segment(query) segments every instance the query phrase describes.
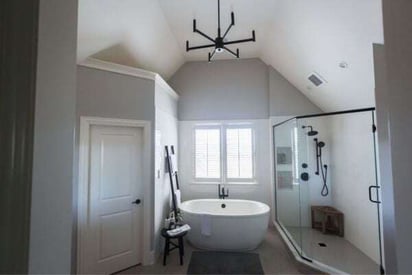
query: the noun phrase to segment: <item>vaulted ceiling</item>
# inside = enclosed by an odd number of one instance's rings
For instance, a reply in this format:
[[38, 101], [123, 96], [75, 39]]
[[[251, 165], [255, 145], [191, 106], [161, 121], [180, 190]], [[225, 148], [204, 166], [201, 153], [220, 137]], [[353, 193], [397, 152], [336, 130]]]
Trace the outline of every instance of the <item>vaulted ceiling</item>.
[[[234, 50], [239, 47], [241, 58], [259, 58], [276, 69], [313, 102], [325, 111], [331, 111], [374, 106], [374, 84], [372, 43], [383, 43], [381, 0], [221, 0], [221, 17], [223, 29], [230, 23], [230, 11], [235, 11], [236, 23], [228, 36], [229, 40], [248, 38], [255, 29], [257, 42], [229, 47]], [[157, 72], [167, 79], [183, 64], [188, 61], [207, 60], [208, 50], [185, 52], [186, 39], [190, 41], [191, 45], [199, 45], [209, 42], [192, 31], [192, 20], [196, 17], [198, 28], [210, 35], [216, 35], [217, 25], [217, 0], [80, 0], [79, 5], [78, 62], [89, 56], [126, 65], [133, 66]], [[327, 82], [318, 87], [313, 86], [306, 78], [313, 72], [317, 73]], [[216, 57], [220, 59], [232, 58], [228, 53], [221, 53]], [[339, 67], [340, 62], [345, 62], [346, 68]]]

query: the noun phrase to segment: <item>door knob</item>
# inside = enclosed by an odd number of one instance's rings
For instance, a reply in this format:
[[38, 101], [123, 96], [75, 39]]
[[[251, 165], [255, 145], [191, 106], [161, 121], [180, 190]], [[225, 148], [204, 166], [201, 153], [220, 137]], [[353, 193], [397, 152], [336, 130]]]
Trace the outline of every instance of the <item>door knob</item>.
[[131, 203], [134, 204], [140, 204], [141, 202], [141, 200], [140, 199], [136, 199], [136, 200]]

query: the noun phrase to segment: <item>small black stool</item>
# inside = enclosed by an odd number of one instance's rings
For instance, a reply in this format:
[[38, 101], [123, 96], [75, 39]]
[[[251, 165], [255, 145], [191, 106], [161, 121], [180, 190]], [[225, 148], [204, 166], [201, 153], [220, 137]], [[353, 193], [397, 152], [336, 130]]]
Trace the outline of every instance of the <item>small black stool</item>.
[[[187, 231], [181, 233], [174, 236], [169, 236], [167, 232], [169, 230], [165, 228], [164, 227], [161, 231], [161, 235], [165, 238], [165, 244], [163, 260], [163, 265], [166, 265], [166, 258], [170, 251], [171, 251], [177, 248], [179, 249], [180, 263], [180, 265], [183, 265], [184, 247], [183, 238], [187, 233]], [[178, 239], [178, 243], [177, 244], [172, 242], [171, 239]]]

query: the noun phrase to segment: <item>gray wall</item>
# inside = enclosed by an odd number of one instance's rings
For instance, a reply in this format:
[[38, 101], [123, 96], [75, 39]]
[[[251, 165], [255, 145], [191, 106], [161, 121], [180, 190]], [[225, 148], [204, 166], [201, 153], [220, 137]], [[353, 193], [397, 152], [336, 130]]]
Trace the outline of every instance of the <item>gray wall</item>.
[[267, 67], [263, 62], [258, 59], [246, 59], [244, 60], [235, 60], [215, 61], [211, 63], [205, 62], [189, 62], [184, 64], [172, 77], [169, 82], [176, 92], [180, 94], [179, 105], [179, 120], [202, 120], [225, 119], [255, 119], [268, 118], [269, 114], [268, 97], [268, 76]]
[[393, 184], [396, 236], [394, 236], [397, 247], [396, 249], [397, 259], [397, 273], [412, 273], [412, 262], [410, 259], [410, 255], [412, 247], [412, 240], [411, 236], [412, 228], [412, 216], [410, 212], [412, 188], [410, 171], [412, 166], [412, 148], [411, 144], [412, 136], [412, 110], [411, 106], [412, 98], [412, 54], [412, 20], [409, 19], [412, 12], [412, 1], [408, 0], [383, 0], [383, 10], [385, 42], [385, 52], [387, 79], [386, 102], [377, 102], [377, 107], [382, 106], [376, 111], [381, 112], [388, 111], [388, 123], [382, 127], [388, 127], [392, 167], [392, 178]]
[[383, 209], [382, 213], [383, 235], [385, 263], [387, 268], [388, 273], [396, 273], [397, 268], [396, 255], [396, 245], [395, 238], [396, 234], [393, 191], [392, 170], [390, 140], [388, 128], [388, 115], [386, 87], [386, 70], [385, 51], [384, 46], [375, 44], [373, 48], [374, 52], [375, 87], [376, 112], [377, 126], [378, 131], [377, 132], [379, 167], [379, 181], [381, 186], [382, 204]]
[[29, 260], [29, 272], [46, 274], [65, 273], [71, 273], [72, 225], [73, 159], [75, 122], [76, 72], [77, 9], [77, 1], [53, 0], [41, 0], [39, 12], [38, 60], [37, 69], [37, 78], [35, 116], [34, 145], [31, 220]]
[[113, 118], [134, 119], [154, 121], [154, 80], [142, 79], [134, 77], [86, 67], [78, 66], [77, 81], [77, 110], [78, 120], [81, 115], [86, 116], [95, 116]]
[[269, 102], [270, 116], [293, 116], [311, 114], [318, 113], [322, 113], [322, 110], [314, 104], [303, 94], [276, 70], [273, 67], [269, 66], [269, 92], [270, 100]]
[[299, 115], [323, 112], [274, 69], [266, 65], [259, 59], [242, 59], [240, 60], [221, 60], [210, 63], [206, 62], [188, 62], [183, 65], [170, 80], [169, 83], [180, 96], [179, 103], [179, 120], [197, 120], [264, 119], [270, 116], [278, 116]]

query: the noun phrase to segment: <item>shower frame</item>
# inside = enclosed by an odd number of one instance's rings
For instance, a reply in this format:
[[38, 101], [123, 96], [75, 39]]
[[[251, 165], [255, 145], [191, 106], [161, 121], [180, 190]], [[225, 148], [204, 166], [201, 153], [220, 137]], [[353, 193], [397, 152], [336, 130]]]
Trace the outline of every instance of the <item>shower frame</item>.
[[[385, 274], [385, 270], [383, 264], [383, 257], [381, 223], [381, 211], [379, 205], [381, 202], [379, 192], [376, 192], [377, 200], [372, 199], [371, 190], [374, 189], [380, 189], [378, 173], [377, 147], [376, 140], [376, 133], [377, 129], [375, 121], [375, 107], [368, 107], [370, 108], [353, 109], [341, 111], [322, 113], [306, 115], [296, 116], [285, 120], [272, 126], [273, 158], [273, 166], [274, 180], [273, 184], [274, 196], [273, 204], [275, 217], [274, 222], [277, 227], [281, 229], [283, 234], [286, 238], [285, 242], [289, 242], [301, 259], [310, 264], [314, 263], [314, 260], [307, 257], [302, 253], [301, 249], [298, 248], [295, 241], [291, 239], [288, 232], [281, 223], [278, 218], [277, 199], [277, 178], [276, 173], [277, 169], [276, 156], [276, 148], [275, 131], [276, 127], [280, 126], [290, 121], [308, 118], [323, 117], [337, 115], [341, 115], [354, 113], [371, 112], [371, 120], [372, 122], [371, 129], [373, 140], [374, 154], [375, 178], [376, 186], [373, 185], [369, 187], [369, 201], [373, 203], [377, 204], [378, 239], [380, 267], [380, 274]], [[328, 267], [330, 267], [325, 264], [321, 264]]]

